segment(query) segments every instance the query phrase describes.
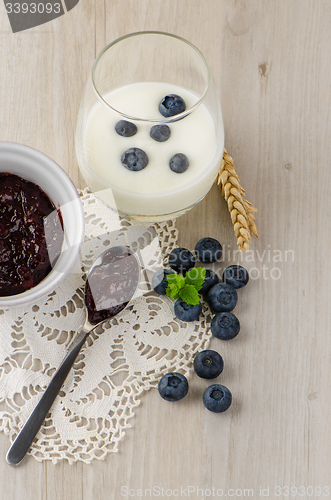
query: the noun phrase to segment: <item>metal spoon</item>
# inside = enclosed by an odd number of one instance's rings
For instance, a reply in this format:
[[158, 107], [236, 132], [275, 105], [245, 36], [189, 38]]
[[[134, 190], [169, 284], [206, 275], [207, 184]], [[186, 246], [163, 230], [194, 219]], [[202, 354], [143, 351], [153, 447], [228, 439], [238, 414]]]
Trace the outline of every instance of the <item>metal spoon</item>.
[[135, 293], [140, 281], [140, 266], [137, 258], [128, 247], [117, 246], [106, 249], [93, 263], [87, 277], [85, 288], [85, 300], [86, 318], [80, 334], [51, 380], [42, 397], [13, 443], [7, 454], [6, 459], [10, 465], [16, 465], [20, 463], [31, 446], [32, 442], [43, 422], [72, 367], [81, 349], [90, 333], [100, 324], [114, 316], [128, 305]]

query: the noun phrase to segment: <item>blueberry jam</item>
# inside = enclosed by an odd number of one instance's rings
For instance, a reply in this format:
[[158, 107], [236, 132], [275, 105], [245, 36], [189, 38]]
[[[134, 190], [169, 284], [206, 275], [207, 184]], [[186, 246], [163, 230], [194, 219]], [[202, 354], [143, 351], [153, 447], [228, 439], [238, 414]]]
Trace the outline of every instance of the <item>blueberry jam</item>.
[[139, 282], [140, 274], [139, 265], [135, 256], [128, 251], [123, 251], [122, 247], [115, 247], [104, 253], [100, 265], [95, 265], [89, 273], [85, 289], [85, 300], [88, 313], [88, 320], [93, 325], [112, 317], [125, 308], [134, 294]]
[[7, 296], [19, 294], [31, 288], [41, 282], [50, 271], [60, 253], [63, 240], [63, 226], [61, 214], [55, 207], [43, 190], [34, 183], [23, 179], [17, 175], [1, 171], [0, 176], [0, 296]]

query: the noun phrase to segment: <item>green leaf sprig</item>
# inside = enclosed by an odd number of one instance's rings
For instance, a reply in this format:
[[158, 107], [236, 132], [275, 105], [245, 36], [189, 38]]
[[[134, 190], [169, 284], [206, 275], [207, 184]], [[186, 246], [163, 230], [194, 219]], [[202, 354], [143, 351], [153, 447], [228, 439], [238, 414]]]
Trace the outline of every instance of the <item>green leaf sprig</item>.
[[206, 268], [202, 267], [194, 267], [186, 273], [185, 277], [179, 274], [170, 274], [166, 276], [167, 281], [168, 285], [166, 289], [166, 294], [171, 298], [176, 299], [181, 298], [185, 302], [190, 305], [195, 305], [199, 303], [199, 296], [198, 292], [202, 287], [205, 281], [206, 272]]

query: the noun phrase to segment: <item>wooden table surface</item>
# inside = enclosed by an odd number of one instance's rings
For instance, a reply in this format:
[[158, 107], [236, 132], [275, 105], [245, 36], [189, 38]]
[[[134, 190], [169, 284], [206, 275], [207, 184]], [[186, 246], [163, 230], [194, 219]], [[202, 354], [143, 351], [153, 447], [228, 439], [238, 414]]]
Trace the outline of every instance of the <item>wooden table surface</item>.
[[[23, 143], [38, 149], [50, 156], [64, 168], [78, 187], [84, 186], [78, 170], [74, 147], [74, 131], [83, 87], [95, 57], [106, 44], [118, 37], [134, 31], [157, 30], [172, 32], [189, 40], [202, 50], [210, 64], [221, 95], [227, 150], [233, 157], [248, 198], [258, 207], [257, 222], [260, 238], [251, 244], [251, 251], [243, 257], [254, 278], [243, 292], [236, 310], [242, 326], [240, 335], [231, 342], [212, 341], [211, 346], [223, 354], [226, 367], [220, 379], [233, 392], [233, 404], [229, 411], [220, 415], [209, 413], [199, 400], [206, 381], [193, 379], [190, 393], [181, 405], [166, 405], [154, 389], [146, 393], [118, 452], [91, 464], [39, 463], [29, 456], [17, 469], [7, 465], [4, 458], [10, 441], [0, 434], [0, 497], [4, 500], [75, 500], [136, 498], [148, 488], [159, 487], [159, 497], [202, 499], [223, 497], [278, 498], [328, 498], [331, 493], [331, 413], [330, 256], [330, 221], [331, 107], [331, 1], [324, 0], [81, 0], [77, 6], [65, 15], [43, 26], [13, 34], [2, 1], [0, 7], [0, 60], [1, 82], [0, 105], [0, 140]], [[226, 264], [240, 260], [227, 207], [215, 185], [203, 202], [177, 221], [180, 244], [192, 248], [198, 239], [207, 235], [218, 238], [226, 250]], [[131, 488], [131, 496], [125, 495], [125, 488]]]

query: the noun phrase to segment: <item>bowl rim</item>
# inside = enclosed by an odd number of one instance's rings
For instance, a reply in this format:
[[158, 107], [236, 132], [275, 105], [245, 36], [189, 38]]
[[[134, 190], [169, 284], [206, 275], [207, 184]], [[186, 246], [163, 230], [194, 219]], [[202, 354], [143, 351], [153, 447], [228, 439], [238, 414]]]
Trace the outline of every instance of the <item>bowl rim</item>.
[[[75, 244], [70, 247], [71, 251], [60, 273], [56, 269], [56, 264], [47, 276], [37, 285], [19, 294], [8, 296], [0, 296], [0, 310], [10, 309], [11, 307], [32, 305], [42, 297], [46, 297], [50, 292], [54, 291], [61, 281], [69, 274], [76, 262], [84, 239], [85, 222], [83, 208], [79, 194], [73, 182], [60, 165], [47, 155], [40, 151], [29, 146], [14, 142], [6, 141], [0, 141], [0, 152], [5, 151], [12, 154], [19, 154], [24, 162], [24, 158], [29, 157], [52, 171], [66, 186], [66, 190], [69, 192], [73, 206], [74, 213], [77, 214], [75, 227], [76, 231]], [[50, 195], [46, 193], [54, 205], [56, 204]], [[60, 208], [64, 206], [64, 203], [57, 206]], [[24, 175], [16, 174], [20, 176], [24, 179]], [[30, 181], [35, 183], [38, 185], [37, 181]], [[63, 246], [60, 252], [63, 253]], [[10, 166], [8, 169], [10, 173]]]

